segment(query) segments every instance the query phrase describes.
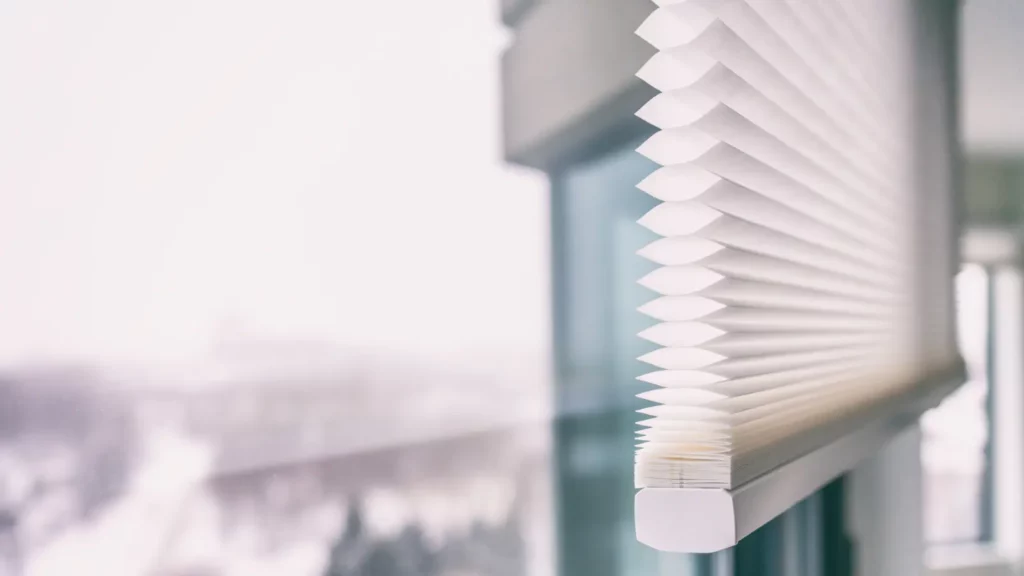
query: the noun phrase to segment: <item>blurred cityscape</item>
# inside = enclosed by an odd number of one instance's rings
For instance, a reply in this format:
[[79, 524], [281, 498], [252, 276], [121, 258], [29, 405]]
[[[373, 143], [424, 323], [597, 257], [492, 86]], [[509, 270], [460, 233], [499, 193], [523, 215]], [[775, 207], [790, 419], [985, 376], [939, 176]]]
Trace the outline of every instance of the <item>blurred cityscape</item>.
[[554, 571], [549, 432], [541, 416], [548, 388], [524, 382], [493, 382], [472, 375], [441, 373], [374, 354], [344, 355], [319, 345], [249, 341], [221, 346], [202, 379], [184, 384], [153, 375], [126, 377], [84, 367], [10, 371], [0, 377], [0, 576], [67, 574], [190, 576], [281, 574], [316, 575], [546, 574]]

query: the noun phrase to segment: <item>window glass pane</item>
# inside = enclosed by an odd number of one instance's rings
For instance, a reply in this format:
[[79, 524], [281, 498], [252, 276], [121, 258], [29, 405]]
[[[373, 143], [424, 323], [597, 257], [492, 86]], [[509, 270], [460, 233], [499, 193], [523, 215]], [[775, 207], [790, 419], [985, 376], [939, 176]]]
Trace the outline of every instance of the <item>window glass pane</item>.
[[652, 296], [635, 282], [653, 267], [634, 253], [656, 237], [635, 223], [656, 202], [634, 186], [655, 167], [633, 151], [633, 145], [572, 167], [557, 176], [553, 184], [553, 220], [557, 373], [557, 421], [555, 440], [559, 463], [557, 490], [562, 575], [666, 574], [698, 576], [708, 563], [694, 556], [661, 554], [636, 542], [633, 520], [633, 458], [638, 386], [634, 378], [645, 370], [635, 358], [650, 349], [635, 335], [651, 322], [635, 310]]
[[508, 166], [501, 151], [500, 64], [508, 36], [493, 0], [251, 2], [244, 0], [152, 2], [56, 0], [42, 3], [0, 3], [0, 371], [0, 575], [421, 576], [435, 574], [550, 575], [555, 571], [549, 346], [547, 186], [543, 175]]

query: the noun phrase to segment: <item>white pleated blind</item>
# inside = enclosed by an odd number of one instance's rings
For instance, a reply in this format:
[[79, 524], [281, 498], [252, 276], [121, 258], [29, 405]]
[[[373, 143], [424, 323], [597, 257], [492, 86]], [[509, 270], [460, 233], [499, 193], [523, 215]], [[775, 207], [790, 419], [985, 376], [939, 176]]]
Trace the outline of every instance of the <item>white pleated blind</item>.
[[[658, 322], [640, 335], [661, 347], [641, 358], [653, 370], [639, 379], [651, 386], [639, 396], [651, 402], [637, 436], [636, 483], [641, 487], [732, 488], [809, 449], [839, 425], [895, 397], [957, 357], [946, 337], [935, 338], [937, 350], [923, 350], [922, 315], [948, 313], [943, 289], [926, 298], [927, 284], [949, 282], [950, 269], [924, 271], [922, 253], [947, 250], [950, 227], [924, 233], [917, 214], [923, 203], [914, 143], [919, 139], [909, 87], [913, 79], [909, 7], [907, 0], [661, 0], [637, 33], [659, 50], [637, 75], [661, 92], [637, 113], [660, 130], [637, 150], [661, 166], [638, 187], [662, 202], [639, 221], [661, 237], [639, 253], [661, 266], [640, 281], [658, 296], [640, 310]], [[950, 202], [948, 193], [928, 202]], [[930, 323], [949, 331], [950, 322]]]

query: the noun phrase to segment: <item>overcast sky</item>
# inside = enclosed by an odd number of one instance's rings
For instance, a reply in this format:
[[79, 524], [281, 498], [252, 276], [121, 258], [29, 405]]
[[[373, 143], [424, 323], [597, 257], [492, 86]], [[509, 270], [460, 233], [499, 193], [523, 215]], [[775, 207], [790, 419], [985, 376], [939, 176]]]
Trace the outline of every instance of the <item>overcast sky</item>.
[[0, 3], [0, 350], [0, 364], [75, 359], [113, 363], [179, 362], [202, 356], [222, 326], [271, 338], [327, 339], [345, 346], [387, 347], [446, 362], [543, 350], [548, 314], [546, 183], [539, 175], [504, 167], [500, 160], [498, 56], [508, 34], [499, 25], [494, 1], [468, 0], [378, 2], [209, 0], [166, 2], [44, 0]]

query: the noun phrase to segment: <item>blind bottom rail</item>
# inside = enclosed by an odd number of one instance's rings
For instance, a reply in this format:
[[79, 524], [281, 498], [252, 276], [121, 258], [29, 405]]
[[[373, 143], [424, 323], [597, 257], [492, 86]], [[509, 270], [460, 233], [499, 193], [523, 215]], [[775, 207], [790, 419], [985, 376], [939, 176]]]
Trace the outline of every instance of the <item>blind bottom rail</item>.
[[643, 488], [635, 496], [636, 533], [639, 541], [658, 550], [682, 553], [712, 553], [734, 546], [742, 539], [837, 477], [853, 468], [864, 458], [874, 453], [916, 421], [926, 411], [936, 406], [966, 380], [965, 366], [959, 363], [925, 379], [901, 395], [841, 421], [813, 429], [786, 443], [782, 449], [793, 454], [792, 459], [776, 452], [776, 457], [787, 462], [733, 489]]

